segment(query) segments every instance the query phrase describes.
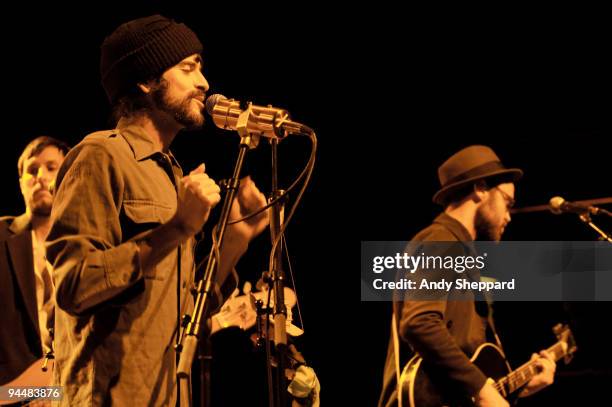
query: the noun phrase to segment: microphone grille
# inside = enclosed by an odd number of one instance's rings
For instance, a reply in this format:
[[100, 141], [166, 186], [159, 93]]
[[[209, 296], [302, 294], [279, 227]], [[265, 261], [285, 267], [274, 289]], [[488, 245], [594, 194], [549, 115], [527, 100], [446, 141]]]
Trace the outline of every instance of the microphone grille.
[[549, 207], [551, 212], [555, 214], [561, 214], [562, 212], [561, 207], [562, 205], [565, 201], [566, 200], [559, 196], [554, 196], [556, 197], [551, 198], [549, 202]]
[[214, 94], [210, 96], [209, 96], [206, 101], [206, 110], [211, 116], [212, 114], [215, 106], [219, 101], [227, 99], [226, 97], [220, 94]]

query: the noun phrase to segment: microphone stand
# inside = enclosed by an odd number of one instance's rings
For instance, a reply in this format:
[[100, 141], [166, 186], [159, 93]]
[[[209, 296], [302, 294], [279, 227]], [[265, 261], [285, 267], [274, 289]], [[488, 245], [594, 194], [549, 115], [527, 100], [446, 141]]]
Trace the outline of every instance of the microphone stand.
[[585, 212], [585, 213], [579, 215], [580, 220], [596, 231], [600, 236], [600, 240], [608, 241], [608, 242], [612, 243], [612, 237], [592, 222], [592, 221], [591, 217], [589, 213]]
[[[178, 379], [188, 379], [195, 354], [202, 324], [206, 321], [208, 315], [210, 303], [210, 296], [214, 282], [219, 260], [217, 256], [221, 251], [224, 235], [229, 218], [231, 206], [238, 190], [240, 182], [239, 178], [247, 151], [256, 147], [259, 141], [259, 135], [252, 135], [247, 131], [247, 126], [252, 110], [250, 105], [239, 115], [237, 123], [237, 130], [241, 138], [239, 148], [239, 153], [235, 165], [232, 177], [227, 183], [227, 191], [225, 195], [219, 222], [213, 231], [214, 239], [208, 258], [204, 276], [198, 283], [196, 300], [192, 318], [185, 314], [182, 324], [184, 328], [179, 342], [176, 347], [176, 351], [180, 353], [180, 357], [177, 372]], [[202, 400], [206, 396], [201, 394]]]

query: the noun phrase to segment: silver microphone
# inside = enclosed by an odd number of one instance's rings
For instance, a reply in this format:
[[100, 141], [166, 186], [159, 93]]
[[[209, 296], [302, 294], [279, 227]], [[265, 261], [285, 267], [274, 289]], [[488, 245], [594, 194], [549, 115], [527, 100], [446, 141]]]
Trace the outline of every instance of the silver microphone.
[[551, 212], [555, 214], [568, 213], [572, 213], [583, 214], [587, 213], [592, 215], [596, 215], [600, 213], [601, 209], [594, 206], [590, 206], [577, 203], [568, 202], [563, 198], [559, 196], [555, 196], [549, 200], [549, 208]]
[[250, 108], [251, 110], [246, 127], [247, 131], [251, 134], [272, 138], [283, 138], [290, 134], [309, 134], [313, 131], [305, 125], [289, 120], [289, 114], [286, 110], [270, 106], [265, 107], [252, 104], [242, 105], [240, 101], [229, 99], [222, 95], [218, 94], [213, 94], [206, 99], [206, 109], [216, 126], [223, 129], [233, 130], [237, 130], [239, 117], [246, 109]]

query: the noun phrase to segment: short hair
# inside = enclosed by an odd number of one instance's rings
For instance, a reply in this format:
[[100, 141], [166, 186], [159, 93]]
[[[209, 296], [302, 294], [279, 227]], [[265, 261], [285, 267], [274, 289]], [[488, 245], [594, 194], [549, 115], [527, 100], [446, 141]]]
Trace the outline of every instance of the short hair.
[[71, 148], [64, 142], [49, 136], [39, 136], [33, 140], [26, 146], [21, 155], [18, 161], [18, 173], [20, 178], [23, 174], [24, 166], [25, 161], [30, 158], [36, 156], [41, 153], [44, 149], [50, 146], [53, 146], [63, 153], [64, 157]]

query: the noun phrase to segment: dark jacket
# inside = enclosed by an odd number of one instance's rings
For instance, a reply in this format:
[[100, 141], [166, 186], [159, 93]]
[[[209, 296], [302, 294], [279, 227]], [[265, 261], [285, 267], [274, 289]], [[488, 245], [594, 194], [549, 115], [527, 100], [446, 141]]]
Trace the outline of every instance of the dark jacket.
[[[479, 345], [486, 341], [486, 320], [477, 313], [474, 301], [452, 301], [449, 296], [436, 301], [412, 301], [408, 299], [394, 303], [394, 310], [397, 316], [399, 337], [401, 344], [400, 370], [407, 361], [409, 354], [416, 352], [431, 365], [435, 365], [445, 378], [469, 394], [476, 394], [486, 382], [486, 378], [480, 370], [470, 362], [467, 354], [473, 353]], [[464, 242], [456, 247], [466, 255], [475, 255], [471, 236], [461, 223], [443, 213], [434, 220], [433, 224], [421, 231], [413, 238], [411, 242], [452, 242], [457, 241]], [[383, 388], [378, 406], [397, 406], [397, 395], [395, 369], [395, 356], [392, 337], [389, 344], [383, 380]]]
[[42, 358], [42, 350], [40, 338], [36, 297], [36, 286], [32, 247], [31, 228], [29, 216], [24, 214], [18, 217], [6, 217], [0, 218], [0, 308], [2, 315], [2, 329], [0, 329], [0, 385], [14, 379], [36, 360]]

